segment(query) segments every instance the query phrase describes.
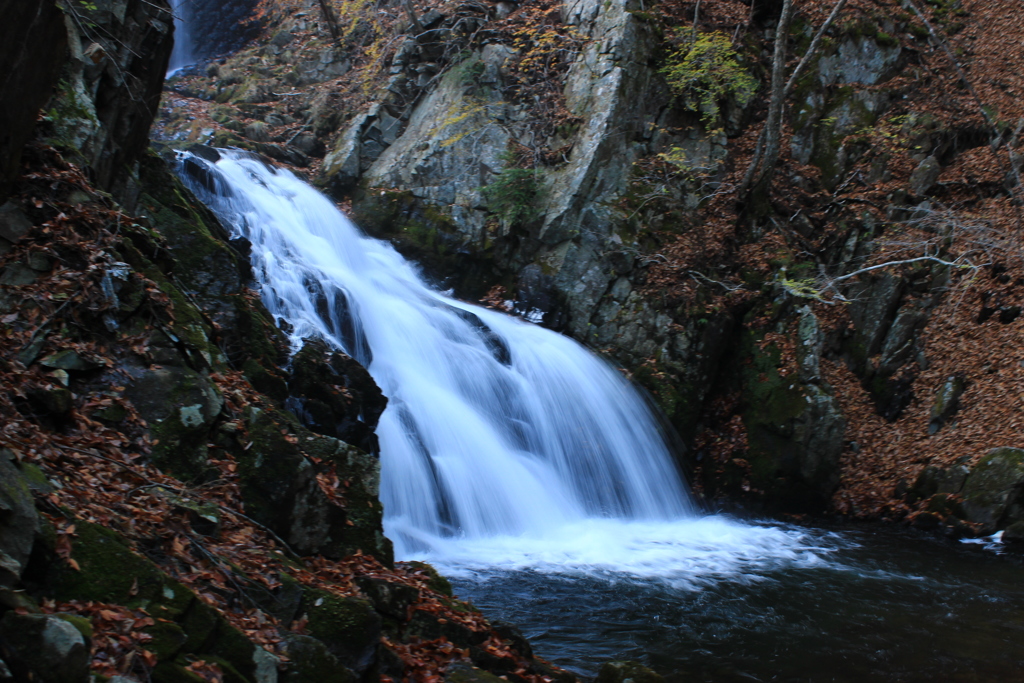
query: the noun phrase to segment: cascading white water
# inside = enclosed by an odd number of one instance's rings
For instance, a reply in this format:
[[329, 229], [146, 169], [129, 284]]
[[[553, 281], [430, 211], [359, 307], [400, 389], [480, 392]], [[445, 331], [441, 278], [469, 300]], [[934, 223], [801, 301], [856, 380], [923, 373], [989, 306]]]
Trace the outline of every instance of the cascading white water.
[[185, 67], [195, 63], [193, 46], [186, 15], [187, 9], [186, 5], [189, 0], [170, 0], [171, 9], [174, 19], [174, 42], [168, 68], [168, 76]]
[[638, 393], [614, 369], [570, 339], [515, 318], [457, 301], [428, 287], [411, 264], [386, 243], [365, 237], [329, 200], [285, 170], [276, 169], [247, 153], [220, 150], [219, 155], [185, 156], [182, 175], [224, 222], [252, 243], [252, 265], [267, 309], [290, 325], [293, 343], [319, 336], [362, 361], [390, 401], [379, 423], [385, 527], [400, 560], [424, 555], [441, 564], [528, 566], [583, 565], [638, 574], [684, 574], [758, 562], [770, 556], [790, 561], [800, 553], [796, 536], [774, 529], [752, 527], [717, 518], [699, 520], [656, 423]]

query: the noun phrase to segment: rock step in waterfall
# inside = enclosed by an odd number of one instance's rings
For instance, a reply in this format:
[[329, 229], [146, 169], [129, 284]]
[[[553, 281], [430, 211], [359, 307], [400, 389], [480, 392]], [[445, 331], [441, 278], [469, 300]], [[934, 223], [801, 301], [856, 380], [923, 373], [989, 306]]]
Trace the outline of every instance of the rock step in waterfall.
[[252, 265], [266, 307], [287, 326], [296, 347], [306, 337], [322, 338], [363, 362], [390, 401], [379, 422], [385, 531], [395, 544], [396, 558], [452, 556], [510, 565], [576, 563], [617, 568], [625, 561], [629, 571], [663, 573], [667, 562], [687, 571], [722, 553], [748, 561], [795, 552], [793, 539], [779, 530], [749, 527], [715, 517], [699, 520], [658, 425], [641, 396], [615, 369], [570, 339], [535, 325], [453, 299], [425, 285], [416, 268], [386, 243], [364, 236], [328, 199], [290, 173], [244, 151], [204, 149], [181, 157], [182, 176], [231, 229], [251, 242]]

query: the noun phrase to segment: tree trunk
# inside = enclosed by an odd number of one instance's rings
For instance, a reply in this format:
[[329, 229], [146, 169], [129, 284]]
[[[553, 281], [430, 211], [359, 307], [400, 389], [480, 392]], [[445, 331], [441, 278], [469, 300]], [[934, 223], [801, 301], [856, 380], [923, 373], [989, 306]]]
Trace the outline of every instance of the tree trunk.
[[319, 0], [319, 3], [322, 15], [329, 31], [334, 41], [338, 41], [340, 38], [340, 32], [337, 20], [329, 3], [329, 0]]
[[783, 8], [776, 31], [768, 116], [765, 126], [765, 150], [761, 171], [757, 180], [757, 185], [762, 186], [770, 182], [771, 170], [776, 162], [780, 151], [783, 107], [785, 99], [785, 67], [788, 32], [793, 6], [793, 0], [784, 0]]

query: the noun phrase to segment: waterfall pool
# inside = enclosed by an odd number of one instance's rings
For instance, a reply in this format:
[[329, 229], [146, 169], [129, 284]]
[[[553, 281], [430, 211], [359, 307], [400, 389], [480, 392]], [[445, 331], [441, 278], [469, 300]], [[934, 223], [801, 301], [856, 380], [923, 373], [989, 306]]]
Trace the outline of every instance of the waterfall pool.
[[480, 608], [489, 618], [506, 620], [520, 627], [540, 656], [578, 673], [594, 676], [602, 662], [617, 659], [637, 660], [664, 675], [669, 683], [782, 681], [839, 682], [1024, 681], [1024, 559], [977, 545], [921, 536], [911, 531], [877, 525], [855, 525], [833, 530], [771, 523], [750, 523], [770, 537], [799, 540], [803, 548], [759, 562], [709, 560], [684, 582], [670, 572], [663, 576], [589, 566], [538, 562], [533, 568], [524, 562], [510, 569], [452, 554], [429, 558], [451, 578], [457, 594]]

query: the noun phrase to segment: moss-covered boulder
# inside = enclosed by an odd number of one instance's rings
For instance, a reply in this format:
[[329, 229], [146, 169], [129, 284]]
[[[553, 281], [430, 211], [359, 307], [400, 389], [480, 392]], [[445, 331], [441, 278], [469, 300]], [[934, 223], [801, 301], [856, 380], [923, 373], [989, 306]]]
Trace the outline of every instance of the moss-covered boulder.
[[969, 521], [981, 524], [984, 532], [993, 532], [1007, 522], [1014, 522], [1024, 518], [1020, 511], [1021, 494], [1024, 489], [1024, 449], [1004, 447], [993, 449], [972, 468], [963, 489], [963, 507]]
[[124, 395], [130, 400], [149, 425], [157, 442], [152, 451], [153, 462], [162, 469], [184, 480], [197, 480], [203, 473], [207, 456], [206, 446], [210, 429], [223, 407], [223, 396], [207, 375], [185, 366], [125, 366], [133, 376]]
[[[387, 564], [393, 563], [393, 552], [390, 542], [383, 535], [382, 519], [383, 509], [379, 501], [379, 459], [334, 438], [317, 435], [302, 426], [294, 416], [284, 411], [252, 409], [247, 422], [250, 444], [237, 450], [239, 480], [249, 515], [271, 528], [289, 543], [297, 552], [305, 554], [320, 553], [332, 557], [342, 557], [360, 550]], [[317, 473], [333, 467], [341, 483], [336, 496], [328, 497], [317, 481]]]
[[310, 636], [293, 634], [286, 637], [286, 644], [289, 661], [287, 668], [280, 676], [281, 683], [355, 683], [358, 679], [355, 673], [340, 663], [338, 658], [319, 640]]
[[408, 609], [420, 596], [420, 591], [414, 587], [401, 583], [391, 582], [381, 578], [363, 576], [356, 578], [356, 583], [362, 592], [371, 602], [379, 613], [394, 620], [403, 621], [408, 617]]
[[304, 609], [308, 623], [307, 627], [310, 635], [322, 642], [341, 664], [358, 673], [366, 671], [375, 660], [381, 632], [381, 619], [370, 603], [364, 600], [339, 596], [320, 590], [309, 590], [306, 595], [306, 603]]

